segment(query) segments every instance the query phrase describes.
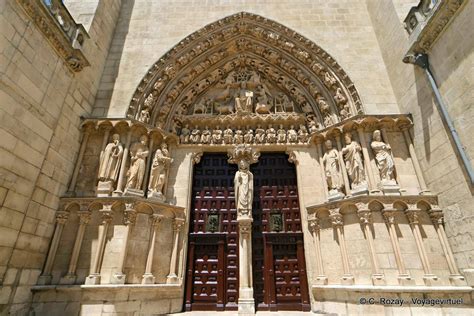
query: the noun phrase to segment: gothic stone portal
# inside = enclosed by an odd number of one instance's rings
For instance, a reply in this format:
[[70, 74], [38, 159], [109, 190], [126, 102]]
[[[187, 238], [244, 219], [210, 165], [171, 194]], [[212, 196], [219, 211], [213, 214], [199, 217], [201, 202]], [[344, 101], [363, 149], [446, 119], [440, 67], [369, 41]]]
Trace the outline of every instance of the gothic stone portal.
[[[257, 164], [250, 166], [254, 176], [254, 187], [252, 249], [254, 299], [258, 310], [310, 310], [301, 225], [295, 167], [289, 163], [285, 154], [262, 154]], [[238, 304], [238, 227], [236, 216], [233, 187], [233, 177], [237, 169], [236, 165], [228, 164], [226, 154], [205, 154], [194, 170], [193, 186], [192, 215], [189, 242], [186, 288], [186, 310], [237, 310]]]

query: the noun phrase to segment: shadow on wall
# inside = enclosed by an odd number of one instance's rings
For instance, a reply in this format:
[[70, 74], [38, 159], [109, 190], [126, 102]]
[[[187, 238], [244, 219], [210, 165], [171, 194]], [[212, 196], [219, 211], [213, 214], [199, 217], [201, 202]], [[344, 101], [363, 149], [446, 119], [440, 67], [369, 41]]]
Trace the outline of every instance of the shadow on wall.
[[95, 107], [93, 112], [93, 116], [104, 117], [107, 115], [109, 109], [116, 80], [122, 59], [123, 51], [126, 39], [128, 35], [131, 18], [135, 2], [135, 0], [123, 0], [119, 17], [116, 25], [114, 34], [106, 61], [95, 103]]

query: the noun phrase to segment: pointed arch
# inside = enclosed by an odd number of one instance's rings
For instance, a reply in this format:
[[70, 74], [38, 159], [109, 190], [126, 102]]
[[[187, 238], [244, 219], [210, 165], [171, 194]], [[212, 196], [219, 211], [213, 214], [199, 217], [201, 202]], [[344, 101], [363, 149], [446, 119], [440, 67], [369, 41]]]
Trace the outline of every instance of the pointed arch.
[[345, 72], [331, 56], [316, 44], [292, 30], [276, 22], [254, 14], [241, 12], [222, 19], [208, 25], [188, 36], [170, 50], [151, 67], [136, 89], [127, 112], [127, 117], [137, 119], [167, 130], [173, 131], [177, 117], [191, 113], [192, 106], [211, 90], [223, 87], [225, 80], [235, 72], [249, 71], [257, 73], [261, 80], [290, 98], [300, 114], [306, 116], [311, 115], [321, 128], [330, 126], [355, 115], [364, 114], [360, 98], [353, 83]]

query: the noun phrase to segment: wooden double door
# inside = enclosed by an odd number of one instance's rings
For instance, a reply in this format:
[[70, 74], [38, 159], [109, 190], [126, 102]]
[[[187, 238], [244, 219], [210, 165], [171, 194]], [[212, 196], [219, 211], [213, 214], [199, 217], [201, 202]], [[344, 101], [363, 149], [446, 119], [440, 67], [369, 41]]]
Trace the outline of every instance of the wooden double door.
[[[310, 310], [298, 196], [295, 166], [289, 163], [285, 154], [275, 153], [263, 153], [258, 163], [251, 166], [251, 170], [254, 175], [254, 198], [252, 214], [254, 220], [252, 230], [252, 265], [254, 296], [257, 310]], [[187, 263], [185, 306], [186, 310], [237, 310], [238, 306], [239, 272], [238, 247], [238, 226], [234, 200], [233, 181], [237, 166], [229, 163], [225, 154], [204, 154], [200, 163], [195, 166], [193, 178], [193, 191]]]

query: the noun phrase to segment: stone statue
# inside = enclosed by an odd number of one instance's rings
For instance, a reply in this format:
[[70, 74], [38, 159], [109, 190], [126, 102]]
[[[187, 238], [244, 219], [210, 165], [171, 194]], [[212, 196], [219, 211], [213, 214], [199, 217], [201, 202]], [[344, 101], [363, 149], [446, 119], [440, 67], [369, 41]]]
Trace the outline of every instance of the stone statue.
[[269, 125], [269, 127], [266, 131], [266, 139], [268, 143], [272, 144], [276, 143], [276, 132], [272, 125]]
[[205, 114], [207, 110], [207, 106], [206, 106], [204, 98], [203, 100], [202, 98], [199, 102], [194, 105], [193, 115], [194, 114]]
[[375, 157], [382, 181], [382, 183], [396, 183], [394, 176], [394, 163], [391, 152], [391, 147], [389, 144], [382, 141], [380, 129], [373, 132], [373, 140], [371, 143], [371, 147], [375, 155]]
[[201, 143], [204, 144], [210, 144], [211, 140], [211, 133], [207, 126], [206, 126], [204, 130], [202, 131], [201, 136]]
[[257, 86], [256, 92], [256, 96], [257, 104], [256, 102], [255, 112], [259, 114], [269, 114], [271, 109], [271, 104], [270, 104], [268, 96], [272, 97], [271, 96], [267, 89], [266, 90], [262, 84], [261, 84]]
[[227, 144], [232, 144], [233, 142], [233, 133], [232, 129], [228, 126], [227, 127], [223, 132], [224, 136], [224, 143]]
[[359, 187], [366, 183], [364, 168], [361, 155], [361, 146], [357, 142], [352, 140], [352, 136], [351, 133], [345, 133], [344, 138], [346, 146], [341, 150], [344, 157], [345, 165], [347, 172], [351, 181], [351, 185], [352, 189]]
[[293, 144], [298, 142], [298, 135], [295, 129], [294, 130], [294, 125], [291, 125], [287, 133], [288, 142]]
[[343, 93], [341, 88], [339, 87], [338, 87], [334, 96], [334, 100], [335, 100], [337, 104], [342, 104], [346, 103], [347, 100]]
[[244, 143], [247, 144], [251, 144], [253, 143], [254, 135], [253, 130], [248, 127], [247, 126], [247, 130], [244, 136]]
[[249, 163], [245, 160], [240, 160], [238, 166], [239, 169], [236, 173], [234, 180], [235, 204], [238, 214], [239, 215], [249, 215], [252, 207], [253, 197], [253, 174], [249, 170]]
[[149, 187], [148, 188], [148, 197], [156, 197], [164, 201], [163, 190], [164, 186], [166, 182], [167, 172], [169, 167], [173, 160], [170, 156], [168, 150], [167, 144], [163, 143], [160, 148], [156, 150], [151, 166]]
[[308, 123], [309, 133], [312, 133], [310, 134], [317, 132], [319, 130], [318, 127], [318, 126], [313, 116], [308, 116]]
[[113, 134], [112, 141], [105, 148], [100, 157], [100, 161], [98, 177], [99, 181], [106, 182], [104, 181], [109, 181], [116, 182], [119, 172], [122, 158], [123, 148], [120, 142], [120, 134]]
[[149, 108], [147, 107], [146, 107], [141, 110], [138, 120], [141, 122], [148, 124], [150, 120]]
[[251, 113], [253, 110], [252, 100], [253, 98], [253, 92], [246, 89], [246, 85], [245, 81], [242, 81], [240, 87], [240, 88], [236, 94], [235, 99], [235, 105], [236, 113], [240, 114], [245, 113]]
[[280, 124], [279, 128], [277, 132], [277, 143], [281, 144], [285, 144], [286, 142], [287, 135], [286, 130], [282, 127], [284, 126]]
[[201, 139], [200, 131], [197, 126], [192, 130], [190, 138], [191, 143], [196, 144], [200, 143]]
[[222, 144], [222, 135], [223, 133], [219, 126], [217, 126], [216, 129], [213, 130], [212, 135], [212, 141], [211, 139], [212, 144]]
[[300, 125], [298, 132], [298, 139], [299, 143], [303, 143], [303, 144], [307, 142], [309, 138], [308, 133], [306, 126], [302, 125]]
[[325, 173], [330, 195], [334, 195], [340, 192], [343, 185], [343, 181], [341, 173], [341, 170], [339, 162], [339, 155], [338, 151], [334, 148], [331, 140], [327, 140], [325, 143], [326, 151], [323, 157], [323, 161], [324, 165]]
[[259, 125], [258, 125], [256, 130], [255, 141], [256, 144], [264, 144], [265, 142], [265, 130]]
[[234, 138], [233, 140], [234, 144], [243, 144], [244, 141], [243, 136], [243, 132], [239, 129], [235, 131]]
[[147, 135], [140, 136], [140, 142], [134, 143], [131, 147], [130, 153], [131, 157], [130, 167], [127, 173], [127, 177], [126, 190], [124, 191], [136, 190], [140, 191], [142, 186], [144, 175], [146, 168], [146, 158], [148, 157], [149, 151], [147, 146], [148, 140]]
[[189, 125], [185, 125], [181, 130], [180, 137], [180, 142], [184, 144], [186, 144], [190, 142], [190, 134]]

